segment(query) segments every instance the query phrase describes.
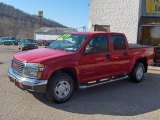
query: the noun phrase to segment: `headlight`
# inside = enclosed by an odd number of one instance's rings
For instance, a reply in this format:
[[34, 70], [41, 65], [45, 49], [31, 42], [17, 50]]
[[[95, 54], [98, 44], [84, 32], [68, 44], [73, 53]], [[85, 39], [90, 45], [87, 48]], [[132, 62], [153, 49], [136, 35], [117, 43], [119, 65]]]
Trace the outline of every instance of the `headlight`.
[[23, 76], [27, 77], [34, 78], [38, 79], [42, 77], [42, 73], [44, 69], [44, 65], [43, 64], [35, 63], [26, 63], [24, 67], [23, 74]]

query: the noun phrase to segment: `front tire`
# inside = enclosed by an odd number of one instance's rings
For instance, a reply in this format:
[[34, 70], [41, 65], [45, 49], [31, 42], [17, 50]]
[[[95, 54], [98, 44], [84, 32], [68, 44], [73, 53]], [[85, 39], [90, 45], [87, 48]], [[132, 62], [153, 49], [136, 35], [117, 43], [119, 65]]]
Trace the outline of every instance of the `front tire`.
[[138, 62], [137, 64], [136, 62], [136, 64], [131, 75], [131, 80], [134, 82], [138, 82], [136, 83], [143, 81], [145, 72], [145, 68], [143, 63]]
[[63, 103], [70, 99], [73, 93], [74, 86], [74, 82], [72, 78], [72, 77], [65, 73], [57, 73], [59, 74], [55, 74], [51, 79], [48, 84], [47, 93], [47, 95], [48, 99], [57, 103]]

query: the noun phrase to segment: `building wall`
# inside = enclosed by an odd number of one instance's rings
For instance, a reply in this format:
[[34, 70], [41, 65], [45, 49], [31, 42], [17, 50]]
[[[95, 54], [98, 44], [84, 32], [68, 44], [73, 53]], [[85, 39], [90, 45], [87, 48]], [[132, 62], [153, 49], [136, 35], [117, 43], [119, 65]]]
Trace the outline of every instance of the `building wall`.
[[120, 32], [125, 33], [130, 43], [137, 43], [138, 25], [139, 20], [140, 16], [140, 7], [139, 9], [140, 4], [140, 0], [90, 0], [90, 9], [89, 26], [89, 30], [92, 31], [94, 30], [94, 25], [98, 24], [99, 25], [110, 25], [110, 31], [113, 32]]
[[35, 40], [55, 40], [59, 37], [61, 36], [58, 34], [55, 35], [51, 34], [53, 35], [41, 33], [35, 33]]

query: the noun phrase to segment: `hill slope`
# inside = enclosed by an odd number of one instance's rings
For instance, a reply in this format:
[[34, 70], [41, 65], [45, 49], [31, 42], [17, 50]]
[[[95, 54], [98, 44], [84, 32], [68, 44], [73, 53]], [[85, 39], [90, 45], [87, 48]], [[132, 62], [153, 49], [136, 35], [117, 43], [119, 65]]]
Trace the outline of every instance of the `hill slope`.
[[30, 15], [20, 10], [13, 7], [14, 6], [7, 5], [3, 3], [0, 2], [0, 36], [9, 36], [20, 37], [25, 37], [33, 38], [35, 30], [41, 27], [65, 27], [65, 26], [61, 24], [51, 20], [45, 19], [47, 18], [42, 18], [42, 21], [40, 25], [40, 20], [38, 16], [34, 15]]

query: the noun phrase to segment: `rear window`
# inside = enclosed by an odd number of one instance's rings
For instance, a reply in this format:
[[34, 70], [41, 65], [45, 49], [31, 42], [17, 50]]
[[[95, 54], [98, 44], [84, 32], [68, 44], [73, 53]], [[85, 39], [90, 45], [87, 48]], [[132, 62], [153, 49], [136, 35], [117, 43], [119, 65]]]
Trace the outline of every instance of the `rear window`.
[[115, 35], [111, 36], [112, 41], [114, 50], [125, 50], [126, 48], [126, 46], [125, 41], [123, 37], [118, 35]]

